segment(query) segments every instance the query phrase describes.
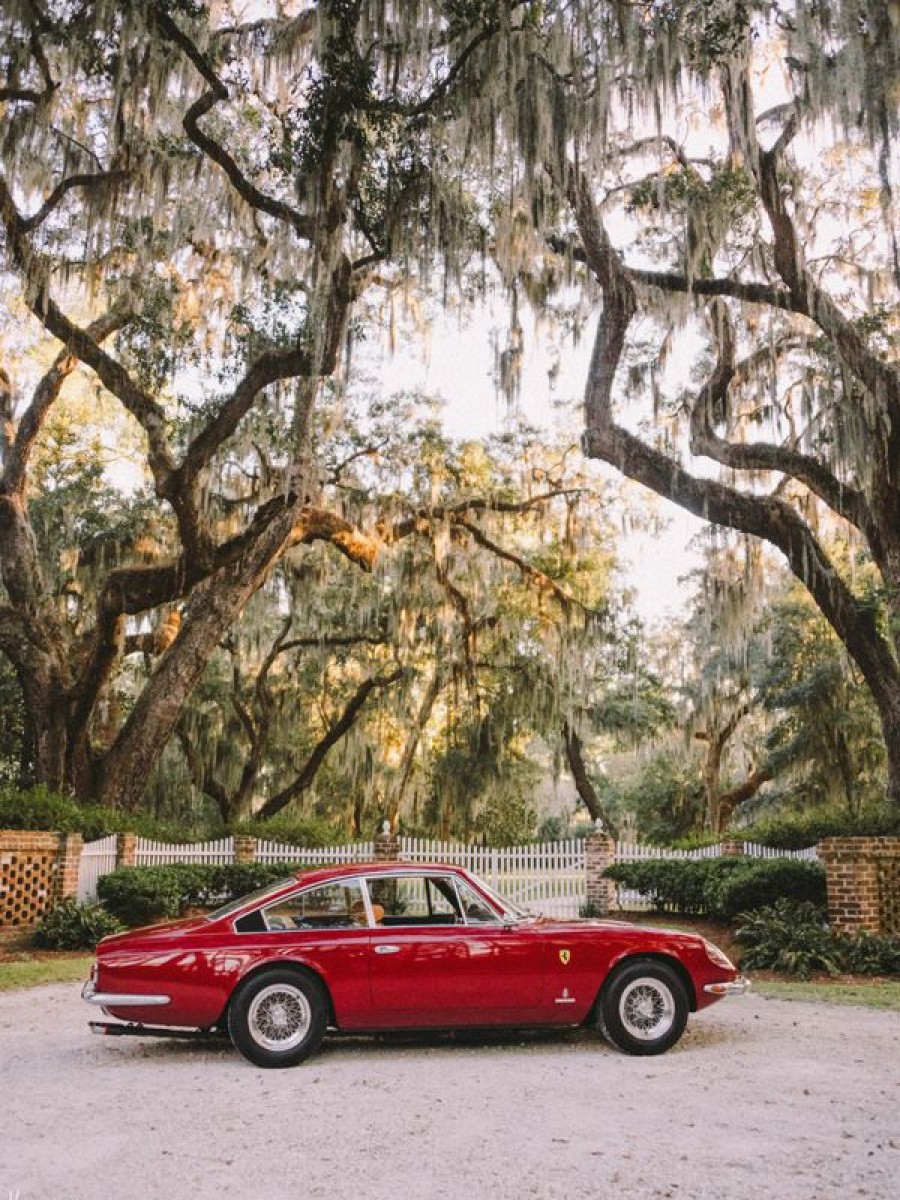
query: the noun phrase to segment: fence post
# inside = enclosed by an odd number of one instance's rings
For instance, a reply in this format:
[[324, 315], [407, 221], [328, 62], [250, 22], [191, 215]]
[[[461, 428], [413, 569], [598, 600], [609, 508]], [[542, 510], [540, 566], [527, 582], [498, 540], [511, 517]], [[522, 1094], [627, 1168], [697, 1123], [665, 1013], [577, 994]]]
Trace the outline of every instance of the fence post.
[[256, 837], [244, 834], [238, 834], [233, 837], [234, 855], [234, 863], [256, 863], [258, 854], [258, 842]]
[[739, 857], [744, 855], [744, 845], [743, 841], [732, 839], [722, 840], [721, 847], [721, 855], [724, 857]]
[[400, 854], [400, 844], [399, 837], [391, 831], [389, 822], [385, 821], [381, 831], [374, 837], [374, 857], [376, 861], [389, 861], [398, 859]]
[[60, 836], [58, 854], [55, 887], [55, 899], [61, 901], [78, 895], [80, 866], [83, 841], [81, 833], [69, 833]]
[[136, 853], [137, 835], [132, 833], [118, 833], [116, 837], [116, 870], [124, 866], [136, 866]]
[[600, 915], [607, 913], [616, 907], [616, 884], [611, 880], [603, 877], [603, 871], [615, 861], [616, 842], [599, 828], [585, 838], [584, 847], [586, 882], [586, 900], [588, 908], [593, 914]]

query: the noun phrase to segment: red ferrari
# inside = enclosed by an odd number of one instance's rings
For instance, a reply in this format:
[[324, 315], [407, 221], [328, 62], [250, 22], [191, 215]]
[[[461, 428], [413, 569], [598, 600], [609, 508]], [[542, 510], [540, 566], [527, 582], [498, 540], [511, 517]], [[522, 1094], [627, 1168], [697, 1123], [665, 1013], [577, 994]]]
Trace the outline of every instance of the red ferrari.
[[523, 912], [463, 869], [451, 866], [380, 863], [306, 870], [205, 915], [103, 938], [83, 996], [117, 1021], [91, 1023], [97, 1033], [175, 1036], [226, 1030], [240, 1053], [261, 1067], [290, 1067], [316, 1051], [328, 1029], [358, 1033], [403, 1030], [594, 1025], [619, 1049], [637, 1055], [659, 1054], [678, 1042], [690, 1014], [748, 986], [727, 956], [701, 936], [607, 920], [551, 920]]

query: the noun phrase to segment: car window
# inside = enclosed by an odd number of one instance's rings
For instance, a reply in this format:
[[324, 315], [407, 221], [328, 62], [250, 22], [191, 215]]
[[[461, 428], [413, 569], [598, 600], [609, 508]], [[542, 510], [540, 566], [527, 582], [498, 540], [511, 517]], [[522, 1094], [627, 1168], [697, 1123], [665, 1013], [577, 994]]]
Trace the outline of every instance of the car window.
[[343, 882], [319, 885], [300, 892], [264, 909], [262, 914], [266, 929], [270, 931], [318, 928], [350, 928], [367, 926], [367, 917], [360, 880], [351, 880]]
[[457, 880], [457, 887], [464, 916], [467, 924], [500, 924], [500, 918], [483, 897], [462, 880]]
[[367, 884], [376, 915], [380, 914], [379, 923], [385, 926], [414, 925], [439, 925], [454, 924], [462, 919], [453, 879], [443, 876], [406, 874], [402, 876], [368, 877]]

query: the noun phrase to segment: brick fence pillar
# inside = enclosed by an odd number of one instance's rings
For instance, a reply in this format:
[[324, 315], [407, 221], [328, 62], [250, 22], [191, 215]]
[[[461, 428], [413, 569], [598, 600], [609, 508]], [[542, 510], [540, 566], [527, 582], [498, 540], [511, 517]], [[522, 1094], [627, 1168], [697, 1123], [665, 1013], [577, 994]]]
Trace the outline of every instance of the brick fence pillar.
[[136, 865], [136, 853], [137, 835], [132, 833], [118, 833], [116, 837], [116, 868]]
[[818, 844], [818, 854], [826, 869], [829, 920], [835, 931], [851, 934], [859, 932], [894, 936], [900, 933], [900, 837], [874, 837], [870, 838], [827, 838]]
[[257, 862], [258, 844], [257, 839], [253, 836], [247, 835], [235, 835], [233, 839], [234, 849], [234, 863], [253, 863]]
[[377, 861], [392, 861], [398, 859], [400, 854], [400, 841], [398, 836], [391, 831], [390, 823], [385, 821], [381, 831], [374, 837], [374, 856]]
[[603, 871], [615, 861], [616, 842], [604, 832], [597, 830], [585, 838], [586, 899], [589, 910], [594, 914], [601, 915], [613, 910], [617, 905], [617, 890], [614, 881], [603, 877]]
[[81, 833], [68, 833], [60, 836], [56, 870], [55, 901], [61, 901], [71, 897], [78, 897], [79, 878], [83, 841]]

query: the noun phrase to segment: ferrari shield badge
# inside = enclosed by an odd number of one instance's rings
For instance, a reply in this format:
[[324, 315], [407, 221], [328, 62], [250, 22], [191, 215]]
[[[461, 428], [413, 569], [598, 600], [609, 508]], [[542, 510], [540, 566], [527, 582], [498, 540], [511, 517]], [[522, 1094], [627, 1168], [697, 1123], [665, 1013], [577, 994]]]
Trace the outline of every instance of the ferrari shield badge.
[[570, 949], [561, 949], [559, 952], [559, 958], [562, 965], [566, 966], [570, 962], [571, 954]]

